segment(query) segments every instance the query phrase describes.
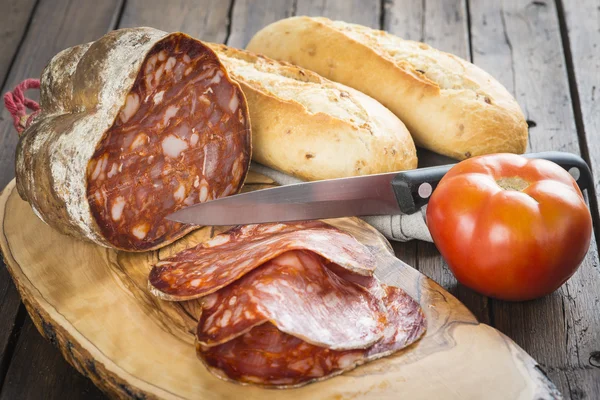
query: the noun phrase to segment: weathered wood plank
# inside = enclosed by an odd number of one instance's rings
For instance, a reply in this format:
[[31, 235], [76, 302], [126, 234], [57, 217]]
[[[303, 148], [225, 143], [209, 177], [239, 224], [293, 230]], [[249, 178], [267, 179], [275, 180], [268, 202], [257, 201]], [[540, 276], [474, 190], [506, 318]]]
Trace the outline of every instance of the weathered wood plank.
[[201, 40], [222, 43], [227, 39], [229, 23], [228, 16], [230, 5], [232, 0], [216, 1], [205, 0], [201, 1], [185, 0], [174, 0], [167, 2], [160, 0], [130, 0], [126, 3], [119, 27], [149, 26], [170, 32], [182, 31]]
[[57, 350], [50, 341], [40, 335], [28, 316], [23, 326], [16, 348], [13, 361], [10, 366], [4, 385], [0, 394], [0, 400], [27, 399], [58, 399], [62, 400], [73, 399], [105, 399], [106, 397], [100, 390], [95, 387], [91, 381], [79, 373], [71, 366], [67, 362]]
[[[493, 74], [514, 93], [531, 123], [530, 136], [530, 151], [561, 150], [579, 153], [578, 137], [576, 130], [555, 3], [548, 1], [523, 2], [517, 0], [498, 2], [491, 0], [470, 0], [471, 28], [474, 62]], [[600, 342], [600, 317], [597, 310], [600, 303], [600, 274], [596, 244], [593, 242], [588, 256], [576, 274], [557, 292], [542, 299], [525, 303], [492, 302], [493, 324], [519, 344], [539, 362], [566, 397], [579, 398], [582, 393], [588, 396], [598, 393], [600, 370], [593, 368], [590, 361]]]
[[380, 20], [382, 13], [380, 1], [346, 0], [298, 0], [295, 15], [322, 16], [337, 20], [342, 20], [346, 22], [355, 23], [375, 28], [380, 28]]
[[120, 26], [125, 27], [146, 25], [169, 31], [180, 30], [200, 39], [211, 42], [226, 42], [231, 46], [243, 48], [254, 33], [264, 26], [279, 19], [291, 16], [293, 9], [293, 1], [266, 1], [258, 3], [245, 0], [225, 1], [220, 2], [207, 0], [200, 2], [192, 0], [179, 0], [166, 6], [164, 2], [159, 0], [133, 0], [127, 2]]
[[[36, 4], [35, 0], [16, 2], [8, 0], [1, 0], [0, 9], [5, 11], [0, 16], [0, 61], [0, 82], [4, 82], [26, 29], [28, 22]], [[0, 263], [0, 389], [10, 362], [12, 349], [16, 343], [11, 343], [16, 333], [15, 321], [20, 305], [20, 300], [15, 288], [2, 259]], [[0, 171], [0, 176], [13, 173], [8, 171]]]
[[23, 313], [25, 309], [22, 309], [20, 298], [6, 267], [3, 261], [0, 264], [0, 389], [9, 366], [18, 334], [22, 321], [17, 321], [17, 316], [19, 312]]
[[[600, 4], [594, 0], [587, 0], [576, 2], [558, 0], [559, 12], [559, 19], [564, 14], [563, 44], [566, 38], [571, 60], [567, 59], [567, 66], [571, 69], [572, 79], [576, 85], [574, 89], [576, 100], [576, 117], [581, 123], [577, 124], [580, 141], [584, 141], [584, 149], [591, 165], [595, 179], [595, 193], [597, 197], [600, 192], [600, 54]], [[592, 332], [587, 326], [580, 327], [586, 329], [581, 336], [582, 341], [578, 345], [579, 361], [583, 360], [582, 367], [587, 368], [584, 380], [590, 384], [584, 387], [592, 389], [591, 393], [600, 394], [600, 348], [599, 325], [597, 321], [593, 326]], [[586, 302], [596, 300], [594, 304], [588, 303], [590, 308], [595, 308], [598, 317], [598, 299], [580, 295], [573, 300]], [[597, 253], [593, 266], [598, 267]], [[600, 226], [596, 226], [596, 233], [600, 232]], [[582, 287], [581, 290], [588, 290], [591, 288]], [[592, 288], [599, 290], [597, 285]], [[598, 207], [598, 200], [594, 203]], [[596, 209], [596, 216], [600, 210]]]
[[12, 0], [0, 0], [0, 10], [2, 10], [0, 17], [0, 84], [4, 81], [7, 75], [15, 54], [25, 32], [28, 22], [36, 4], [36, 0], [10, 1]]
[[[64, 48], [96, 39], [113, 26], [122, 0], [110, 0], [106, 1], [86, 0], [76, 2], [40, 0], [29, 29], [19, 50], [10, 72], [6, 83], [2, 89], [3, 93], [12, 88], [22, 80], [31, 77], [39, 77], [43, 69], [52, 56]], [[18, 138], [9, 114], [3, 107], [0, 124], [0, 182], [0, 187], [4, 187], [14, 175], [14, 152]]]
[[439, 0], [392, 0], [385, 3], [384, 29], [405, 39], [420, 41], [424, 42], [438, 49], [469, 59], [469, 42], [466, 5], [465, 0], [453, 0], [449, 1]]
[[[385, 3], [384, 29], [401, 37], [412, 40], [423, 41], [438, 49], [450, 52], [466, 59], [470, 57], [466, 4], [464, 0], [454, 0], [450, 1], [440, 0], [394, 0]], [[460, 299], [476, 316], [482, 322], [489, 322], [488, 299], [458, 284], [440, 255], [435, 246], [425, 243], [417, 243], [417, 263], [419, 270], [439, 283], [447, 290]]]
[[260, 2], [256, 2], [251, 0], [235, 0], [232, 11], [231, 33], [227, 41], [228, 46], [240, 48], [244, 48], [252, 36], [259, 30], [265, 26], [280, 19], [286, 18], [292, 16], [294, 11], [295, 0], [265, 0]]
[[[558, 0], [559, 12], [559, 17], [564, 17], [563, 40], [570, 50], [571, 60], [567, 59], [567, 66], [571, 71], [572, 90], [576, 107], [576, 124], [578, 128], [580, 139], [584, 144], [583, 149], [592, 169], [595, 179], [595, 192], [597, 197], [600, 193], [600, 37], [600, 3], [595, 0], [583, 0], [578, 2]], [[600, 225], [596, 229], [596, 234], [600, 233]], [[600, 224], [600, 217], [596, 222]], [[595, 214], [598, 218], [598, 209]]]
[[424, 41], [425, 23], [424, 15], [425, 5], [425, 0], [390, 0], [384, 2], [383, 19], [383, 26], [380, 28], [407, 40]]
[[[122, 0], [98, 1], [86, 0], [75, 3], [67, 0], [40, 0], [9, 73], [5, 83], [1, 89], [2, 93], [12, 88], [23, 79], [30, 77], [39, 77], [42, 70], [51, 57], [64, 48], [95, 39], [114, 26]], [[13, 353], [7, 348], [9, 339], [15, 327], [14, 322], [20, 302], [17, 292], [3, 264], [0, 273], [0, 365], [7, 365], [9, 355]], [[3, 106], [0, 118], [0, 188], [4, 187], [14, 176], [14, 154], [18, 137], [12, 125], [12, 118]], [[19, 374], [25, 376], [36, 368], [31, 354], [24, 352], [15, 352], [12, 358], [13, 362], [21, 363], [23, 367]], [[46, 375], [71, 374], [49, 358], [53, 362], [43, 362], [37, 359], [39, 363], [44, 365]], [[12, 386], [14, 381], [4, 382], [3, 390], [13, 393], [22, 389]], [[51, 387], [37, 386], [30, 389], [39, 393], [47, 392]], [[51, 390], [58, 395], [65, 394]], [[68, 391], [68, 385], [62, 389]], [[56, 358], [61, 356], [56, 352]], [[12, 2], [21, 4], [26, 2]], [[24, 346], [29, 346], [25, 341]]]

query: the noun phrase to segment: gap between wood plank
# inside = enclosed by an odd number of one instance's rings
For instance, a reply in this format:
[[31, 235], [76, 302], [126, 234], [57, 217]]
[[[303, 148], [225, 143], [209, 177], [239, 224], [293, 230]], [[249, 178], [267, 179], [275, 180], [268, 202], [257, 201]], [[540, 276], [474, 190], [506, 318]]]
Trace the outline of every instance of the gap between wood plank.
[[[571, 102], [575, 119], [575, 123], [581, 155], [591, 168], [591, 160], [587, 143], [587, 138], [579, 94], [572, 55], [568, 30], [563, 4], [563, 0], [555, 0], [560, 32], [564, 55], [571, 98]], [[600, 215], [597, 195], [595, 191], [595, 179], [592, 179], [592, 184], [588, 190], [588, 197], [593, 221], [594, 231], [595, 238], [600, 238]], [[600, 245], [598, 241], [596, 244], [600, 253]]]
[[227, 14], [226, 27], [226, 35], [223, 41], [224, 44], [227, 44], [232, 30], [232, 26], [233, 12], [235, 4], [235, 0], [231, 0], [229, 6]]
[[18, 308], [13, 327], [7, 345], [5, 352], [0, 360], [0, 393], [1, 393], [13, 356], [17, 346], [18, 341], [27, 313], [23, 304], [21, 303]]
[[121, 4], [118, 7], [118, 13], [116, 14], [114, 19], [110, 24], [112, 27], [112, 29], [118, 29], [120, 26], [121, 22], [127, 2], [127, 0], [121, 0]]
[[465, 8], [467, 31], [468, 43], [469, 61], [473, 63], [473, 49], [472, 45], [471, 26], [471, 20], [470, 5], [469, 0], [465, 0]]

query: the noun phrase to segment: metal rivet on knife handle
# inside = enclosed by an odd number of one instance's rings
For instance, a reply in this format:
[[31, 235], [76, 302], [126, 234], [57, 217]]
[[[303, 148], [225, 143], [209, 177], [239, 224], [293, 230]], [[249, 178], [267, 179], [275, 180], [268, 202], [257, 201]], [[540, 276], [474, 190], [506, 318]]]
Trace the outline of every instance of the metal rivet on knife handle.
[[581, 174], [579, 168], [575, 167], [573, 167], [568, 170], [568, 171], [571, 176], [577, 181], [579, 180]]
[[433, 189], [431, 184], [427, 182], [425, 182], [420, 185], [418, 189], [418, 193], [421, 198], [425, 199], [430, 197], [432, 193]]

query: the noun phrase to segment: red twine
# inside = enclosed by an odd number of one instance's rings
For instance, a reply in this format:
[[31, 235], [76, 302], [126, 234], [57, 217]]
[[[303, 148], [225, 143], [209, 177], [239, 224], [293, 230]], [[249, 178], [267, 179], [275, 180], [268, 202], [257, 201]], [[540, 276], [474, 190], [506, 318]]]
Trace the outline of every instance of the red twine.
[[[34, 117], [38, 115], [40, 111], [40, 107], [38, 103], [31, 99], [25, 97], [24, 92], [29, 89], [40, 89], [40, 81], [37, 79], [26, 79], [14, 88], [13, 92], [9, 92], [4, 95], [4, 100], [5, 106], [13, 118], [13, 124], [18, 133], [21, 134], [31, 123]], [[28, 115], [27, 113], [27, 109], [28, 109], [34, 112]]]

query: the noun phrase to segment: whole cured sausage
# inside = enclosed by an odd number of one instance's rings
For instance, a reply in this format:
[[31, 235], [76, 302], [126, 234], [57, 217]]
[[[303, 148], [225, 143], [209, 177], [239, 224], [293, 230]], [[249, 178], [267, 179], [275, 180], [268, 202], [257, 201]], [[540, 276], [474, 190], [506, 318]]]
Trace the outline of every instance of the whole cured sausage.
[[373, 272], [375, 265], [374, 257], [368, 249], [351, 236], [328, 224], [318, 221], [240, 226], [213, 238], [209, 241], [183, 251], [168, 259], [158, 262], [151, 271], [149, 278], [149, 288], [156, 296], [166, 300], [188, 300], [203, 297], [233, 282], [245, 274], [283, 253], [292, 250], [308, 250], [314, 252], [356, 274], [370, 276]]
[[245, 98], [237, 83], [233, 82], [215, 54], [201, 42], [181, 33], [170, 34], [150, 28], [114, 30], [97, 41], [64, 50], [52, 59], [44, 71], [41, 80], [41, 113], [22, 134], [17, 151], [16, 174], [18, 191], [42, 220], [62, 232], [106, 246], [129, 251], [142, 251], [162, 247], [189, 232], [193, 228], [163, 219], [166, 215], [185, 206], [236, 193], [244, 182], [251, 156], [250, 122]]

